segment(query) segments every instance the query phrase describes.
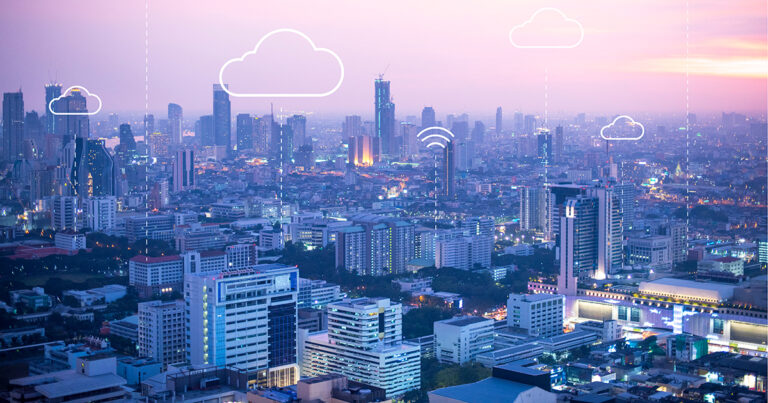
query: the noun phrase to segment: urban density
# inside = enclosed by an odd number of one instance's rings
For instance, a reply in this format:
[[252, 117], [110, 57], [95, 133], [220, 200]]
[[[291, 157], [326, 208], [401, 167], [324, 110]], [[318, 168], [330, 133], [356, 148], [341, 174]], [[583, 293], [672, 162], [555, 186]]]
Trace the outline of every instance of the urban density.
[[598, 0], [577, 3], [416, 1], [347, 2], [340, 0], [268, 2], [137, 1], [124, 3], [46, 0], [39, 2], [3, 2], [0, 18], [0, 89], [2, 96], [0, 182], [0, 402], [246, 402], [250, 403], [431, 402], [765, 403], [768, 390], [768, 128], [768, 6], [762, 1], [723, 3], [650, 0], [641, 8]]

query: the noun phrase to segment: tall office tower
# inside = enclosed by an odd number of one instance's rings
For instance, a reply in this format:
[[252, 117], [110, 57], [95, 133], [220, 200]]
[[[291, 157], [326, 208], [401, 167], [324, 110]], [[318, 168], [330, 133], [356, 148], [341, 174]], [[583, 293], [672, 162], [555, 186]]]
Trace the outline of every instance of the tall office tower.
[[515, 112], [514, 115], [514, 125], [515, 135], [518, 135], [523, 134], [525, 126], [524, 121], [524, 117], [523, 113], [519, 112]]
[[340, 228], [336, 233], [335, 260], [336, 267], [341, 267], [346, 271], [351, 273], [362, 274], [366, 273], [367, 263], [366, 255], [367, 235], [365, 229], [360, 226], [350, 226]]
[[83, 210], [85, 217], [85, 225], [93, 231], [100, 232], [109, 231], [115, 227], [115, 220], [117, 208], [117, 201], [115, 196], [98, 196], [85, 199], [83, 206]]
[[[375, 82], [375, 137], [379, 137], [381, 144], [381, 154], [389, 155], [393, 153], [392, 147], [393, 147], [395, 132], [395, 104], [391, 102], [390, 89], [390, 81], [384, 81], [380, 76]], [[380, 155], [376, 155], [374, 159], [377, 161], [380, 159]]]
[[311, 139], [307, 139], [306, 134], [306, 117], [303, 115], [294, 115], [287, 119], [287, 125], [290, 126], [293, 134], [292, 146], [294, 151], [298, 150], [302, 146], [309, 144], [311, 145]]
[[119, 144], [115, 148], [115, 156], [120, 166], [124, 168], [128, 165], [135, 159], [137, 152], [136, 142], [129, 124], [121, 124], [119, 127]]
[[558, 293], [565, 295], [576, 295], [577, 285], [577, 279], [587, 279], [592, 277], [597, 270], [598, 216], [598, 199], [579, 195], [574, 198], [569, 198], [564, 205], [564, 213], [560, 218], [560, 233], [559, 237], [560, 247], [560, 274], [558, 278]]
[[287, 124], [280, 124], [274, 121], [272, 124], [270, 148], [271, 159], [274, 164], [278, 165], [291, 163], [293, 155], [293, 132], [291, 126]]
[[3, 131], [3, 142], [4, 160], [13, 162], [19, 159], [23, 159], [23, 155], [24, 113], [23, 93], [19, 89], [19, 92], [9, 93], [4, 93], [3, 98], [3, 116], [2, 114], [3, 123], [2, 127]]
[[621, 203], [613, 188], [596, 187], [590, 189], [588, 194], [598, 199], [598, 253], [597, 270], [593, 277], [597, 279], [605, 279], [608, 275], [613, 274], [621, 270], [623, 262], [623, 248], [622, 241], [623, 237], [622, 226], [622, 216], [620, 207]]
[[685, 221], [681, 220], [673, 220], [668, 222], [661, 228], [660, 235], [665, 235], [671, 238], [671, 258], [673, 263], [676, 264], [683, 262], [687, 259], [688, 246], [687, 241], [687, 225]]
[[415, 228], [413, 224], [405, 221], [388, 221], [387, 224], [390, 229], [391, 245], [391, 272], [395, 274], [407, 273], [407, 266], [408, 262], [414, 259], [415, 249]]
[[539, 129], [536, 136], [537, 140], [537, 157], [541, 163], [548, 164], [552, 162], [552, 137], [550, 132], [546, 129]]
[[520, 225], [522, 230], [546, 232], [547, 218], [547, 201], [548, 191], [546, 188], [537, 186], [520, 187]]
[[173, 179], [173, 191], [176, 192], [182, 191], [194, 188], [196, 184], [194, 161], [195, 155], [194, 150], [190, 149], [179, 149], [176, 153], [174, 162]]
[[471, 133], [471, 139], [473, 143], [474, 143], [476, 147], [483, 145], [485, 138], [485, 125], [479, 120], [474, 122], [474, 126]]
[[75, 187], [81, 197], [102, 196], [115, 196], [115, 166], [113, 158], [106, 147], [104, 139], [85, 140], [85, 157], [83, 163], [79, 165], [80, 171], [77, 182], [73, 181], [73, 185], [80, 185]]
[[117, 113], [110, 113], [108, 116], [108, 130], [110, 134], [118, 134], [119, 132], [119, 117]]
[[622, 183], [618, 184], [614, 184], [612, 188], [616, 196], [619, 200], [619, 207], [622, 220], [622, 230], [625, 232], [633, 229], [633, 226], [635, 218], [636, 191], [633, 183]]
[[354, 115], [344, 117], [346, 118], [343, 123], [342, 132], [342, 139], [348, 139], [351, 137], [356, 137], [363, 136], [365, 133], [361, 118], [360, 116]]
[[223, 271], [214, 276], [209, 273], [186, 275], [184, 293], [188, 304], [185, 315], [187, 322], [187, 361], [193, 365], [213, 364], [220, 366], [233, 366], [244, 370], [253, 371], [257, 373], [256, 385], [267, 387], [281, 387], [295, 384], [299, 377], [297, 361], [297, 315], [298, 269], [294, 266], [275, 264], [264, 264], [245, 269]]
[[[42, 151], [42, 146], [44, 143], [44, 130], [43, 121], [35, 110], [25, 113], [24, 123], [23, 127], [24, 131], [23, 140], [24, 138], [24, 144], [33, 144], [35, 157]], [[25, 155], [25, 159], [30, 159]]]
[[454, 142], [452, 141], [447, 143], [445, 148], [443, 149], [442, 182], [442, 195], [447, 198], [452, 199], [456, 197], [455, 180], [455, 172], [456, 170], [455, 165]]
[[553, 161], [557, 163], [562, 163], [564, 159], [564, 135], [563, 128], [561, 125], [557, 125], [555, 131], [554, 145], [553, 152]]
[[536, 125], [536, 117], [533, 115], [525, 115], [524, 118], [524, 122], [523, 133], [528, 135], [532, 135], [535, 133]]
[[55, 196], [52, 201], [51, 212], [51, 227], [56, 231], [73, 230], [77, 230], [79, 229], [77, 217], [77, 198], [72, 196]]
[[392, 303], [388, 298], [358, 298], [328, 304], [328, 331], [311, 335], [305, 340], [302, 367], [302, 374], [306, 376], [317, 376], [333, 373], [343, 374], [353, 380], [385, 389], [387, 398], [393, 398], [420, 387], [420, 350], [418, 346], [402, 344], [402, 306], [398, 303]]
[[565, 298], [563, 295], [549, 294], [513, 294], [509, 295], [507, 306], [507, 323], [509, 327], [519, 329], [525, 331], [529, 336], [542, 337], [552, 337], [562, 334], [565, 315], [564, 304], [565, 306]]
[[373, 142], [377, 139], [374, 137], [366, 136], [348, 137], [348, 164], [354, 166], [369, 166], [373, 165]]
[[150, 114], [144, 115], [144, 125], [143, 136], [145, 144], [149, 144], [148, 141], [150, 135], [155, 132], [155, 122], [154, 115]]
[[201, 116], [196, 126], [196, 131], [195, 136], [199, 143], [204, 146], [211, 146], [215, 145], [214, 128], [214, 115], [205, 115]]
[[167, 116], [168, 120], [168, 134], [170, 135], [171, 143], [174, 144], [182, 144], [183, 140], [183, 130], [182, 126], [183, 118], [183, 110], [181, 106], [177, 104], [173, 103], [169, 103]]
[[460, 235], [455, 235], [445, 236], [439, 233], [435, 245], [435, 265], [437, 268], [450, 267], [462, 270], [471, 270], [478, 265], [482, 267], [490, 267], [493, 247], [493, 237], [485, 235], [474, 235], [470, 236]]
[[60, 117], [55, 115], [50, 112], [49, 107], [50, 102], [55, 98], [61, 96], [62, 90], [61, 84], [55, 83], [45, 84], [45, 134], [51, 134], [58, 133], [56, 126], [58, 121], [61, 121]]
[[227, 264], [227, 269], [237, 269], [248, 268], [258, 264], [258, 247], [253, 243], [244, 243], [242, 244], [236, 244], [227, 246], [225, 249]]
[[269, 143], [271, 132], [271, 126], [272, 120], [270, 115], [266, 115], [261, 117], [254, 117], [253, 149], [257, 152], [263, 154], [267, 154], [269, 149]]
[[454, 121], [451, 126], [451, 131], [455, 136], [454, 141], [461, 142], [465, 140], [469, 137], [469, 127], [468, 122], [464, 121]]
[[185, 317], [185, 304], [184, 300], [166, 301], [157, 300], [138, 303], [138, 340], [137, 347], [139, 356], [151, 358], [161, 363], [164, 369], [169, 365], [182, 363], [186, 362]]
[[501, 135], [501, 134], [503, 130], [503, 115], [502, 108], [500, 105], [496, 110], [496, 116], [495, 120], [496, 124], [495, 130], [497, 135]]
[[435, 110], [431, 107], [424, 107], [421, 114], [421, 126], [422, 130], [426, 128], [436, 126]]
[[254, 120], [249, 113], [237, 114], [236, 121], [236, 132], [237, 150], [239, 151], [251, 149], [253, 146]]
[[222, 88], [220, 84], [213, 84], [213, 124], [214, 144], [217, 146], [224, 146], [229, 154], [231, 150], [231, 106], [228, 93]]
[[[561, 217], [565, 215], [565, 203], [569, 198], [584, 194], [587, 191], [585, 186], [569, 184], [550, 184], [547, 189], [546, 202], [547, 200], [546, 217], [546, 235], [548, 239], [555, 240], [556, 247], [560, 247], [560, 227]], [[558, 252], [555, 254], [559, 256]]]

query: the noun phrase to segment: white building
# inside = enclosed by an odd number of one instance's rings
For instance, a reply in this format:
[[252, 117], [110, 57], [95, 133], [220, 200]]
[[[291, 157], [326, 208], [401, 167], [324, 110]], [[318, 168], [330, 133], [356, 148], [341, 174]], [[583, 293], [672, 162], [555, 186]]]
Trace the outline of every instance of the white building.
[[476, 265], [487, 268], [491, 266], [491, 258], [493, 247], [493, 237], [486, 235], [458, 236], [453, 234], [442, 237], [440, 235], [435, 243], [435, 265], [437, 268], [450, 267], [462, 270], [470, 270]]
[[262, 251], [279, 250], [283, 249], [285, 245], [285, 241], [283, 231], [278, 229], [276, 230], [271, 228], [269, 229], [264, 229], [259, 232], [259, 247]]
[[69, 251], [73, 251], [82, 249], [86, 249], [86, 238], [84, 234], [77, 233], [70, 231], [60, 231], [55, 234], [55, 245], [57, 248], [64, 249]]
[[672, 256], [672, 238], [667, 236], [645, 236], [641, 237], [630, 237], [628, 244], [629, 253], [628, 258], [628, 262], [632, 265], [637, 264], [648, 265], [653, 268], [662, 270], [671, 269], [673, 263]]
[[84, 205], [85, 225], [93, 231], [103, 232], [107, 232], [115, 227], [115, 219], [117, 208], [117, 199], [113, 196], [101, 196], [99, 197], [93, 197], [86, 199]]
[[247, 268], [252, 266], [258, 264], [258, 250], [256, 245], [252, 243], [245, 243], [241, 244], [229, 245], [225, 249], [227, 261], [227, 267], [230, 269], [234, 269]]
[[51, 225], [53, 229], [57, 231], [70, 230], [76, 231], [79, 227], [77, 217], [77, 197], [73, 196], [56, 196], [52, 198], [51, 215]]
[[328, 305], [328, 331], [311, 335], [305, 340], [303, 350], [302, 375], [311, 377], [332, 373], [342, 374], [355, 381], [361, 382], [385, 389], [388, 398], [399, 396], [406, 392], [420, 387], [420, 346], [402, 344], [402, 306], [385, 298], [360, 298], [350, 299]]
[[510, 294], [507, 303], [507, 322], [509, 327], [525, 330], [529, 336], [546, 337], [552, 337], [563, 333], [563, 325], [565, 317], [564, 308], [564, 304], [565, 300], [564, 296], [555, 294]]
[[347, 295], [341, 292], [340, 285], [329, 283], [323, 280], [313, 280], [301, 278], [299, 280], [298, 308], [305, 308], [324, 309], [330, 303], [341, 301]]
[[486, 319], [481, 317], [468, 316], [464, 317], [457, 317], [433, 323], [436, 357], [440, 362], [462, 364], [475, 360], [477, 355], [493, 349], [494, 335], [493, 319]]
[[158, 294], [171, 292], [180, 290], [183, 279], [184, 266], [183, 265], [183, 259], [177, 255], [154, 257], [139, 255], [129, 259], [129, 284], [135, 286], [140, 297], [150, 297]]
[[186, 274], [213, 273], [217, 273], [226, 269], [227, 269], [227, 254], [222, 251], [203, 251], [199, 252], [191, 251], [182, 254], [181, 257], [183, 260], [183, 272]]
[[621, 325], [615, 320], [598, 321], [590, 320], [575, 324], [575, 330], [580, 330], [595, 333], [601, 342], [608, 342], [623, 338], [623, 330]]
[[138, 354], [142, 357], [149, 357], [162, 363], [164, 368], [169, 365], [184, 362], [186, 358], [185, 321], [184, 315], [185, 309], [185, 302], [180, 300], [166, 302], [160, 301], [143, 302], [138, 304]]
[[188, 338], [187, 359], [191, 365], [213, 364], [219, 366], [231, 366], [245, 370], [258, 372], [258, 386], [279, 387], [295, 384], [298, 379], [297, 350], [297, 313], [298, 271], [296, 267], [279, 264], [263, 264], [246, 269], [223, 271], [214, 275], [210, 273], [187, 274], [185, 278], [184, 295], [187, 302], [186, 313]]

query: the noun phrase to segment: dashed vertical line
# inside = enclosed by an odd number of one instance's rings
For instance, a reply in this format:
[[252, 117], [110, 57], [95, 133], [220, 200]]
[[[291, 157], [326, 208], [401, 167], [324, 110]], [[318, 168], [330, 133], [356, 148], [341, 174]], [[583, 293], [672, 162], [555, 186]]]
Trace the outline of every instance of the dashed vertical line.
[[690, 48], [689, 44], [690, 32], [690, 0], [686, 0], [685, 5], [685, 112], [685, 138], [686, 142], [685, 151], [685, 185], [686, 183], [685, 193], [686, 233], [685, 231], [686, 241], [686, 250], [688, 246], [688, 234], [690, 222], [690, 150], [689, 140], [690, 124], [690, 107], [689, 58]]
[[544, 113], [545, 127], [548, 127], [548, 67], [544, 67]]
[[[149, 0], [145, 0], [145, 78], [145, 104], [144, 127], [144, 140], [149, 152], [151, 149], [149, 139], [149, 131], [147, 125], [147, 118], [149, 114], [149, 30]], [[150, 195], [148, 178], [149, 174], [149, 158], [148, 156], [145, 167], [145, 224], [145, 255], [148, 255], [149, 225], [148, 226], [149, 208], [149, 199]]]

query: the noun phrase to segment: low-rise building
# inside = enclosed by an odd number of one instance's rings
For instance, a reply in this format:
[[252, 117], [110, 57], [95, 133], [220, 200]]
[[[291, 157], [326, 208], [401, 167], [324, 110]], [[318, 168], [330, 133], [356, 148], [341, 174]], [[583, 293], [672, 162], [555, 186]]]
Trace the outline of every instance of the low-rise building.
[[493, 319], [488, 319], [480, 317], [465, 316], [434, 322], [435, 350], [436, 357], [440, 362], [462, 364], [475, 360], [477, 355], [492, 350], [494, 339]]

